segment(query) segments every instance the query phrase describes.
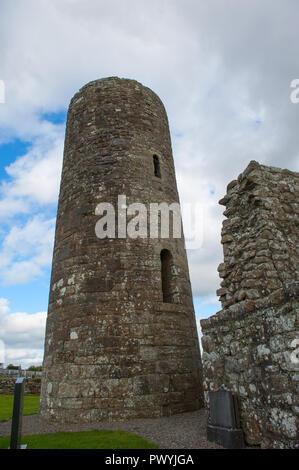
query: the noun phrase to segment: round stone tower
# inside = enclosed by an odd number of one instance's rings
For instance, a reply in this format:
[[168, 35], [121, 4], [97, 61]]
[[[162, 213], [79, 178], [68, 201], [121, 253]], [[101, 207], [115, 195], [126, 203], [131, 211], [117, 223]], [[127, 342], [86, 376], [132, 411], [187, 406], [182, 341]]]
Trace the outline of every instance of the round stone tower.
[[[179, 238], [170, 227], [169, 237], [155, 229], [154, 220], [162, 227], [165, 214], [158, 212], [158, 219], [151, 215], [150, 208], [162, 203], [179, 203], [167, 116], [163, 105], [156, 94], [136, 81], [113, 77], [89, 82], [71, 100], [67, 121], [64, 156], [57, 220], [45, 344], [40, 411], [42, 418], [64, 423], [165, 416], [198, 409], [203, 405], [201, 362], [184, 239], [183, 235]], [[169, 226], [175, 217], [170, 210]]]

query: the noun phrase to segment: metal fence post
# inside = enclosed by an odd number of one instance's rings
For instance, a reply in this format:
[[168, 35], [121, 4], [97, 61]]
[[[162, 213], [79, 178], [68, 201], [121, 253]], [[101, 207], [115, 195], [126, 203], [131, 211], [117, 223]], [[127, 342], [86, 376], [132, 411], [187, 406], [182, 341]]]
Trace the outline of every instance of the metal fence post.
[[25, 379], [23, 378], [18, 378], [15, 384], [14, 395], [13, 412], [11, 432], [10, 449], [26, 449], [27, 445], [20, 445], [21, 439], [22, 422], [23, 412], [24, 397]]

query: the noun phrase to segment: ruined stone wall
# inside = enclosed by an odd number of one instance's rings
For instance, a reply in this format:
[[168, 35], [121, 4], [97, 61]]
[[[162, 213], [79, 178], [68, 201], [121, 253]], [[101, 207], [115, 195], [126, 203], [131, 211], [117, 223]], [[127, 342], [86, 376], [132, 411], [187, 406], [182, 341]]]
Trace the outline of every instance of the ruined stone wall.
[[[25, 395], [40, 394], [41, 383], [41, 379], [40, 377], [37, 377], [33, 378], [26, 378], [25, 381], [25, 392], [24, 390]], [[15, 383], [17, 379], [18, 378], [8, 377], [0, 377], [0, 394], [14, 394]]]
[[299, 338], [298, 328], [299, 298], [298, 240], [299, 226], [299, 174], [286, 170], [264, 166], [252, 161], [242, 174], [228, 185], [226, 196], [219, 202], [227, 207], [224, 214], [227, 218], [223, 223], [222, 236], [224, 259], [218, 269], [222, 282], [217, 292], [224, 308], [214, 316], [201, 321], [205, 395], [208, 402], [208, 390], [217, 390], [221, 385], [238, 394], [240, 400], [242, 424], [247, 444], [265, 447], [280, 447], [293, 448], [298, 447], [298, 394], [299, 366], [294, 351], [294, 339]]
[[[157, 417], [197, 409], [203, 405], [201, 363], [184, 238], [131, 238], [117, 235], [118, 221], [118, 195], [127, 196], [127, 204], [142, 203], [148, 208], [150, 203], [179, 202], [167, 117], [163, 104], [156, 94], [136, 81], [113, 77], [94, 81], [84, 86], [72, 99], [68, 113], [61, 185], [56, 230], [46, 334], [40, 411], [43, 418], [63, 422], [86, 422], [107, 419], [111, 420], [138, 417]], [[99, 218], [95, 210], [100, 202], [112, 204], [116, 211], [116, 238], [98, 238], [94, 230]], [[161, 250], [168, 250], [172, 255], [170, 288], [175, 302], [163, 302], [161, 270]], [[159, 162], [159, 172], [155, 167], [155, 157]]]

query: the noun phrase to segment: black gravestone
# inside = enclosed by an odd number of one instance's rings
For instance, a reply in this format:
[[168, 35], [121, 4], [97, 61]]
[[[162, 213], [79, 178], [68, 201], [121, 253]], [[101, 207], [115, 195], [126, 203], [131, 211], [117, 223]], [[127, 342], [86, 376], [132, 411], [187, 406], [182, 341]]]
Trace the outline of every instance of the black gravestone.
[[26, 449], [26, 445], [20, 445], [21, 438], [22, 420], [23, 414], [24, 392], [25, 378], [20, 378], [16, 380], [14, 394], [13, 412], [10, 445], [10, 449]]
[[238, 404], [237, 396], [222, 388], [217, 391], [209, 391], [209, 398], [210, 405], [209, 414], [209, 421], [207, 427], [207, 439], [212, 442], [214, 442], [226, 448], [234, 449], [243, 448], [244, 444], [243, 433], [240, 424]]

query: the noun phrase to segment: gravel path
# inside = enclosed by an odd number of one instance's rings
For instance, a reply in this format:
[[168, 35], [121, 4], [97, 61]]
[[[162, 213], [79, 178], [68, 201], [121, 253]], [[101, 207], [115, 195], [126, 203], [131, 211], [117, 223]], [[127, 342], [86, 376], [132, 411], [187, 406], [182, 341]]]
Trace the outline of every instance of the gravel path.
[[[135, 433], [143, 437], [150, 442], [154, 442], [158, 445], [160, 449], [220, 449], [223, 448], [206, 440], [206, 430], [207, 414], [205, 408], [197, 411], [185, 413], [157, 419], [136, 419], [127, 421], [111, 422], [104, 422], [76, 425], [55, 425], [42, 422], [38, 415], [23, 416], [22, 435], [29, 434], [51, 433], [59, 431], [84, 431], [97, 429], [114, 430], [122, 430]], [[11, 420], [0, 423], [0, 436], [10, 435], [11, 427]]]

